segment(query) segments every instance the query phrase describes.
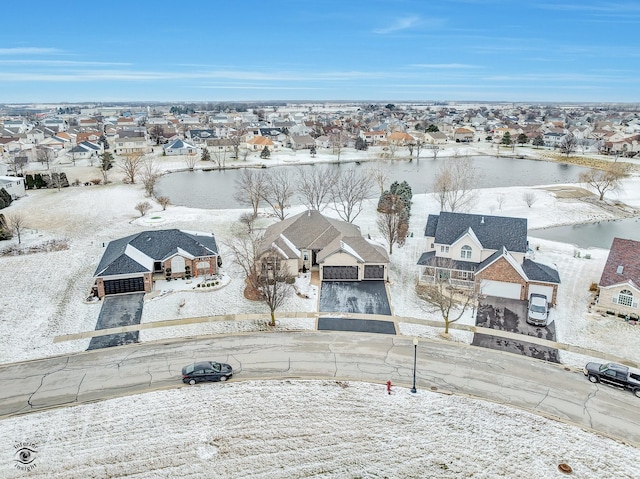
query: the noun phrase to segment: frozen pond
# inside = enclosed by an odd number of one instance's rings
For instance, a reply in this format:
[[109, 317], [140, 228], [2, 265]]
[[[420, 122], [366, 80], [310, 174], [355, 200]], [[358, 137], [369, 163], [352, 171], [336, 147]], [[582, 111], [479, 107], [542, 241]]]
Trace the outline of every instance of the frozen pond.
[[[587, 168], [566, 164], [528, 159], [518, 159], [502, 157], [480, 156], [472, 158], [477, 174], [477, 188], [488, 188], [506, 186], [528, 186], [573, 183], [578, 183], [578, 176]], [[235, 183], [240, 174], [240, 169], [200, 171], [172, 173], [161, 178], [156, 187], [156, 194], [170, 197], [172, 204], [197, 208], [228, 209], [241, 207], [234, 198], [236, 187]], [[449, 160], [446, 156], [435, 160], [424, 158], [410, 162], [405, 160], [367, 161], [359, 164], [354, 163], [279, 166], [267, 169], [257, 169], [258, 173], [280, 168], [287, 169], [293, 176], [301, 169], [321, 168], [344, 169], [360, 169], [364, 172], [372, 168], [385, 169], [389, 174], [389, 182], [406, 180], [412, 188], [414, 194], [424, 194], [432, 191], [434, 177], [441, 163]]]
[[606, 249], [610, 249], [614, 237], [636, 240], [640, 240], [640, 218], [626, 218], [628, 219], [617, 220], [601, 221], [594, 223], [563, 226], [536, 230], [531, 230], [527, 233], [532, 237], [556, 241], [575, 245], [582, 248], [596, 247]]

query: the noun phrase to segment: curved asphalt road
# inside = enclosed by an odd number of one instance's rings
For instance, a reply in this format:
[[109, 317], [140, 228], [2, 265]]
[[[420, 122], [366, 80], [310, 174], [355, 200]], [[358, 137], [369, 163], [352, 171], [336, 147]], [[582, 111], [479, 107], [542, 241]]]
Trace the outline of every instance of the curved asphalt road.
[[[413, 344], [409, 339], [386, 335], [332, 332], [286, 332], [282, 333], [257, 333], [144, 343], [84, 352], [78, 354], [0, 366], [0, 418], [68, 405], [72, 405], [158, 389], [181, 386], [180, 373], [182, 367], [195, 360], [212, 359], [229, 363], [234, 367], [236, 380], [277, 378], [356, 380], [385, 383], [389, 378], [398, 387], [411, 387], [413, 368]], [[437, 342], [424, 339], [418, 344], [417, 389], [432, 389], [477, 397], [522, 408], [591, 429], [640, 447], [640, 400], [631, 393], [589, 383], [580, 371], [569, 371], [561, 366], [513, 354], [456, 343]]]

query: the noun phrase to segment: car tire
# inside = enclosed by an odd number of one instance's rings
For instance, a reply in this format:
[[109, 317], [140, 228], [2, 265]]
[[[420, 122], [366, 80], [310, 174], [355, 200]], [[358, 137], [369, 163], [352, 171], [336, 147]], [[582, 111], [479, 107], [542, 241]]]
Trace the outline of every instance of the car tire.
[[228, 379], [227, 376], [221, 376], [219, 380], [219, 381], [223, 382], [227, 380]]
[[590, 374], [588, 377], [589, 381], [593, 383], [597, 383], [599, 382], [599, 378], [597, 376], [593, 375]]
[[638, 388], [633, 391], [636, 397], [640, 398], [640, 388]]
[[190, 379], [189, 381], [189, 385], [194, 385], [196, 384], [196, 380], [194, 379]]

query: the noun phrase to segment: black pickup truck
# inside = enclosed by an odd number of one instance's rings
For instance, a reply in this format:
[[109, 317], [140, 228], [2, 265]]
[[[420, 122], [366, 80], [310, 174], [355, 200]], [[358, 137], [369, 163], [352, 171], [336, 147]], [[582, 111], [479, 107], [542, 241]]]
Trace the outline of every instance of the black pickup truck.
[[640, 398], [640, 373], [630, 371], [628, 367], [613, 363], [600, 363], [590, 362], [583, 368], [583, 372], [590, 382], [595, 383], [602, 382], [617, 387], [630, 390], [635, 394], [635, 396]]

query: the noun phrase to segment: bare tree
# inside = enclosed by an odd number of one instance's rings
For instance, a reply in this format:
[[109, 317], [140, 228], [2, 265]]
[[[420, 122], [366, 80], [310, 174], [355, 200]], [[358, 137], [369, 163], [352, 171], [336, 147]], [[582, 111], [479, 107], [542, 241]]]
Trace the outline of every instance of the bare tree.
[[501, 193], [497, 195], [496, 200], [499, 210], [502, 210], [505, 200], [505, 195]]
[[271, 249], [269, 252], [261, 257], [261, 270], [256, 279], [256, 290], [259, 292], [263, 302], [269, 307], [271, 319], [269, 326], [275, 326], [275, 310], [282, 306], [292, 293], [293, 289], [291, 284], [294, 282], [295, 276], [291, 274], [287, 266], [275, 249]]
[[380, 190], [380, 195], [384, 194], [385, 185], [388, 181], [390, 176], [388, 170], [378, 167], [374, 167], [369, 169], [368, 173], [378, 186]]
[[433, 160], [436, 160], [439, 152], [439, 147], [436, 145], [432, 145], [428, 148], [430, 148], [431, 154]]
[[156, 202], [161, 206], [163, 211], [165, 211], [167, 207], [170, 203], [170, 198], [166, 196], [160, 196], [155, 198]]
[[121, 170], [125, 173], [125, 180], [130, 183], [134, 185], [137, 176], [142, 166], [144, 160], [141, 154], [133, 153], [135, 154], [129, 154], [123, 155], [120, 161], [119, 166]]
[[332, 149], [333, 154], [337, 155], [338, 162], [340, 161], [340, 157], [344, 146], [345, 137], [343, 132], [339, 131], [331, 134], [330, 138]]
[[[239, 128], [234, 130], [230, 133], [229, 138], [233, 151], [233, 157], [240, 160], [240, 148], [244, 140], [245, 135], [247, 134], [247, 130], [244, 128]], [[246, 160], [247, 155], [245, 155], [244, 158]]]
[[577, 141], [574, 135], [568, 132], [562, 139], [559, 146], [561, 152], [568, 156], [574, 151], [576, 147]]
[[11, 232], [17, 236], [19, 245], [21, 242], [21, 236], [24, 231], [27, 227], [26, 220], [25, 216], [20, 213], [15, 213], [7, 214], [5, 220], [6, 226]]
[[605, 170], [599, 170], [591, 169], [579, 175], [579, 181], [591, 187], [597, 191], [599, 195], [599, 200], [603, 200], [605, 194], [610, 191], [617, 191], [620, 187], [622, 178], [626, 175], [626, 168], [622, 164], [613, 162], [609, 164]]
[[162, 174], [157, 163], [152, 156], [144, 158], [140, 165], [139, 177], [144, 187], [146, 196], [149, 197], [153, 196], [155, 187], [158, 180]]
[[476, 200], [477, 193], [474, 187], [477, 180], [477, 173], [473, 165], [472, 159], [468, 157], [454, 157], [442, 163], [439, 168], [434, 181], [434, 193], [440, 204], [441, 211], [450, 211], [452, 212], [468, 210]]
[[[227, 144], [229, 140], [222, 139], [215, 141], [216, 145], [213, 147], [212, 152], [213, 152], [212, 157], [214, 161], [219, 168], [224, 168], [226, 165], [227, 154], [228, 154], [227, 148]], [[235, 143], [231, 146], [235, 147]]]
[[294, 195], [295, 191], [291, 177], [286, 169], [280, 169], [275, 171], [268, 173], [266, 183], [263, 189], [263, 194], [262, 198], [273, 210], [277, 218], [284, 220], [287, 215], [284, 210], [289, 207], [290, 199]]
[[140, 202], [136, 204], [135, 209], [139, 212], [141, 216], [145, 216], [148, 211], [152, 208], [152, 206], [149, 202], [145, 201], [144, 202]]
[[192, 152], [192, 153], [187, 154], [185, 159], [185, 163], [189, 171], [193, 171], [198, 160], [198, 156], [196, 152]]
[[241, 204], [251, 206], [253, 211], [253, 217], [257, 216], [259, 206], [264, 196], [269, 176], [266, 172], [260, 171], [256, 171], [249, 169], [242, 169], [240, 173], [239, 177], [236, 181], [236, 192], [234, 196], [237, 201]]
[[46, 165], [46, 169], [49, 169], [51, 164], [56, 157], [56, 153], [54, 149], [48, 147], [38, 146], [36, 149], [37, 158], [39, 162]]
[[253, 233], [254, 229], [254, 225], [257, 217], [254, 215], [250, 213], [242, 213], [239, 220], [241, 224], [245, 225], [249, 234]]
[[536, 202], [537, 198], [536, 194], [533, 192], [525, 192], [522, 197], [524, 202], [526, 203], [529, 208]]
[[13, 151], [8, 158], [8, 163], [11, 169], [15, 174], [17, 176], [24, 176], [24, 169], [26, 165], [26, 157], [22, 156], [18, 156]]
[[237, 236], [229, 246], [234, 256], [234, 262], [241, 267], [245, 275], [247, 288], [245, 292], [245, 296], [263, 301], [269, 307], [271, 319], [269, 324], [275, 327], [275, 312], [286, 300], [292, 293], [291, 283], [294, 281], [294, 277], [289, 271], [286, 264], [273, 248], [261, 256], [258, 254], [262, 238], [254, 234], [242, 234]]
[[416, 139], [414, 143], [413, 144], [413, 151], [415, 151], [416, 158], [419, 162], [420, 155], [422, 150], [425, 146], [425, 142], [424, 141], [420, 139]]
[[351, 169], [352, 170], [342, 171], [337, 175], [331, 192], [333, 208], [341, 219], [350, 223], [356, 219], [363, 209], [363, 201], [369, 197], [373, 184], [373, 178], [368, 174], [362, 174], [355, 170]]
[[103, 184], [108, 184], [108, 171], [113, 167], [114, 159], [112, 154], [108, 152], [104, 152], [99, 156], [101, 161], [99, 166], [101, 173], [103, 177]]
[[455, 264], [453, 260], [449, 258], [437, 258], [435, 263], [431, 267], [434, 273], [432, 281], [427, 283], [420, 283], [416, 285], [416, 294], [424, 301], [423, 308], [430, 313], [440, 313], [441, 316], [445, 323], [445, 334], [449, 334], [449, 325], [461, 319], [467, 309], [471, 306], [475, 305], [475, 301], [478, 295], [478, 283], [471, 289], [463, 288], [457, 289], [451, 282], [451, 275], [454, 274]]
[[393, 159], [395, 158], [397, 151], [399, 147], [398, 143], [396, 141], [392, 141], [386, 146], [388, 153], [388, 158]]
[[328, 168], [316, 167], [316, 168], [305, 170], [300, 170], [298, 176], [298, 192], [304, 205], [311, 209], [321, 211], [326, 207], [326, 203], [331, 197], [332, 188], [337, 174]]
[[379, 202], [377, 224], [379, 230], [389, 244], [389, 254], [392, 254], [394, 244], [403, 245], [408, 234], [409, 224], [409, 216], [402, 198], [398, 195], [388, 194]]

